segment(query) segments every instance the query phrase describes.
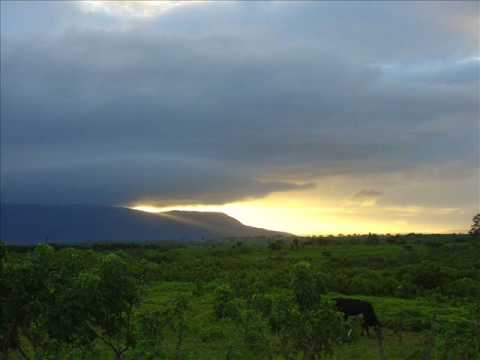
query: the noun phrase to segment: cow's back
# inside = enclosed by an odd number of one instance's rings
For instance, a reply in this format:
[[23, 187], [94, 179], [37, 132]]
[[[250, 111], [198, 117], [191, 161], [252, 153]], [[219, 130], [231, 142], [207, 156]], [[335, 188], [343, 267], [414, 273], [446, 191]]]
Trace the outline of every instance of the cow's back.
[[336, 307], [338, 311], [343, 312], [347, 316], [353, 316], [362, 314], [366, 323], [370, 326], [374, 326], [379, 325], [374, 309], [371, 303], [362, 300], [345, 298], [335, 298]]
[[364, 301], [355, 299], [341, 298], [335, 298], [336, 306], [338, 310], [348, 315], [356, 315], [363, 314], [365, 310], [367, 310], [370, 304]]

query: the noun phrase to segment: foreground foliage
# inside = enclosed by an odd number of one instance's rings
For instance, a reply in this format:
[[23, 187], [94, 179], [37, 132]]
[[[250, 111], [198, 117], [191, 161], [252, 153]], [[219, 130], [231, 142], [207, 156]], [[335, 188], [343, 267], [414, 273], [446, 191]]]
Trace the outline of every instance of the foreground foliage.
[[379, 236], [370, 235], [365, 237], [324, 238], [242, 241], [234, 240], [224, 243], [161, 246], [97, 245], [91, 248], [58, 248], [48, 245], [39, 245], [33, 249], [0, 247], [0, 354], [12, 359], [139, 359], [371, 359], [379, 356], [376, 340], [360, 336], [359, 318], [345, 321], [330, 299], [336, 296], [354, 297], [372, 302], [385, 329], [385, 352], [388, 359], [478, 359], [480, 352], [480, 243], [471, 237]]

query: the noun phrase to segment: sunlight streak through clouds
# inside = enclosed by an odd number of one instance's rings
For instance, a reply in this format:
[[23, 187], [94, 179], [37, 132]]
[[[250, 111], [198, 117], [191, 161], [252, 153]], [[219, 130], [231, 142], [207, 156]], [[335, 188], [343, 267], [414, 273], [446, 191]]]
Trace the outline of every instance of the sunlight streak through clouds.
[[118, 17], [140, 19], [147, 19], [162, 15], [177, 7], [205, 2], [200, 0], [190, 1], [154, 1], [140, 0], [136, 1], [94, 0], [87, 0], [77, 3], [83, 11], [89, 13], [99, 13], [111, 16]]

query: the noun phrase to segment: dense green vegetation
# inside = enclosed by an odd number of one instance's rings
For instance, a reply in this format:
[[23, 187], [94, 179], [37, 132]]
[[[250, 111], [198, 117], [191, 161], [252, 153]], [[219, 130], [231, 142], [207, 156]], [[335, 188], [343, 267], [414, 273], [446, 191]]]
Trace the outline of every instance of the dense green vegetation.
[[42, 245], [32, 248], [0, 247], [0, 355], [8, 359], [338, 359], [378, 359], [380, 353], [377, 338], [360, 336], [360, 319], [350, 318], [347, 322], [335, 309], [331, 298], [341, 296], [366, 300], [372, 303], [384, 328], [384, 350], [386, 359], [480, 359], [480, 241], [473, 236], [420, 236], [379, 236], [371, 234], [367, 236], [327, 237], [284, 239], [229, 240], [223, 243], [148, 245], [98, 245], [87, 248], [65, 248]]

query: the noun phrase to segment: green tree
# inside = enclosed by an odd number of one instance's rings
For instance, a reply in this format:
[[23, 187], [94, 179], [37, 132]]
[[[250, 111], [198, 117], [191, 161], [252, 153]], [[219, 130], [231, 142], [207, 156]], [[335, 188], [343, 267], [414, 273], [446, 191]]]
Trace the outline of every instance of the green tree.
[[480, 235], [480, 213], [476, 215], [475, 215], [472, 220], [473, 220], [473, 223], [469, 232], [469, 234], [474, 235]]
[[324, 277], [313, 271], [310, 264], [306, 262], [300, 262], [294, 266], [292, 273], [292, 284], [293, 294], [290, 296], [280, 295], [273, 300], [270, 324], [272, 332], [279, 338], [280, 354], [286, 359], [296, 359], [300, 353], [304, 360], [318, 359], [325, 355], [332, 354], [334, 345], [339, 343], [344, 337], [345, 329], [342, 316], [335, 309], [333, 304], [322, 299], [321, 296], [325, 289], [323, 281]]
[[449, 359], [472, 360], [476, 360], [480, 359], [480, 304], [478, 301], [472, 305], [470, 317], [467, 321], [446, 326], [442, 329], [442, 333], [438, 342], [440, 343], [436, 350], [438, 354], [438, 359]]
[[32, 257], [28, 257], [11, 263], [6, 261], [0, 281], [1, 285], [0, 300], [1, 305], [0, 322], [1, 333], [0, 338], [0, 351], [5, 354], [10, 351], [17, 352], [24, 358], [28, 358], [22, 344], [22, 338], [27, 338], [34, 346], [38, 341], [38, 333], [37, 329], [45, 324], [46, 301], [49, 297], [48, 276], [53, 267], [52, 260], [53, 248], [46, 245], [36, 247]]
[[221, 285], [215, 290], [214, 299], [214, 307], [215, 315], [217, 319], [223, 319], [229, 316], [231, 317], [234, 310], [231, 306], [230, 302], [234, 299], [234, 293], [232, 289], [229, 285]]
[[117, 359], [123, 359], [125, 353], [135, 345], [136, 341], [133, 318], [134, 307], [139, 303], [140, 288], [133, 273], [125, 260], [115, 254], [109, 254], [102, 259], [98, 269], [83, 272], [79, 277], [80, 287], [80, 297], [84, 306], [89, 332], [93, 332], [95, 336], [107, 345], [112, 351]]
[[190, 306], [190, 298], [186, 296], [179, 296], [174, 298], [170, 306], [165, 313], [166, 318], [170, 329], [176, 334], [176, 338], [174, 355], [174, 359], [178, 360], [182, 358], [182, 348], [184, 341], [188, 328], [186, 320], [186, 313]]
[[299, 239], [295, 237], [291, 242], [291, 248], [294, 250], [298, 250], [300, 246], [300, 244]]
[[273, 240], [275, 241], [271, 241], [268, 245], [269, 249], [275, 251], [283, 249], [284, 245], [283, 241], [281, 240]]
[[273, 358], [273, 353], [271, 343], [268, 334], [268, 322], [262, 317], [262, 313], [252, 308], [244, 306], [239, 309], [238, 314], [238, 324], [241, 330], [241, 334], [243, 342], [248, 350], [251, 352], [250, 358], [271, 359]]
[[137, 320], [139, 336], [139, 342], [141, 346], [141, 350], [138, 356], [144, 359], [152, 359], [165, 358], [166, 356], [164, 350], [164, 344], [166, 336], [166, 332], [168, 321], [163, 311], [157, 310], [152, 311], [151, 310], [140, 313], [137, 317]]
[[134, 343], [132, 318], [133, 310], [139, 299], [139, 289], [133, 273], [122, 258], [116, 255], [97, 257], [90, 252], [70, 249], [59, 251], [48, 245], [40, 245], [35, 248], [31, 256], [26, 256], [12, 263], [7, 262], [0, 280], [1, 288], [0, 299], [1, 303], [0, 324], [2, 331], [0, 336], [1, 352], [15, 351], [28, 358], [22, 346], [25, 338], [32, 348], [35, 357], [46, 358], [50, 356], [63, 357], [65, 353], [80, 347], [85, 348], [92, 347], [96, 340], [100, 339], [112, 349], [117, 359], [121, 359], [123, 355]]
[[7, 252], [6, 251], [6, 247], [4, 242], [2, 241], [0, 241], [0, 275], [1, 277], [3, 273], [3, 269], [5, 265]]
[[320, 274], [314, 272], [311, 267], [310, 262], [302, 261], [295, 265], [292, 274], [291, 287], [293, 290], [296, 301], [302, 312], [305, 312], [314, 309], [321, 300], [321, 296], [325, 291], [325, 286], [323, 282], [323, 279]]

